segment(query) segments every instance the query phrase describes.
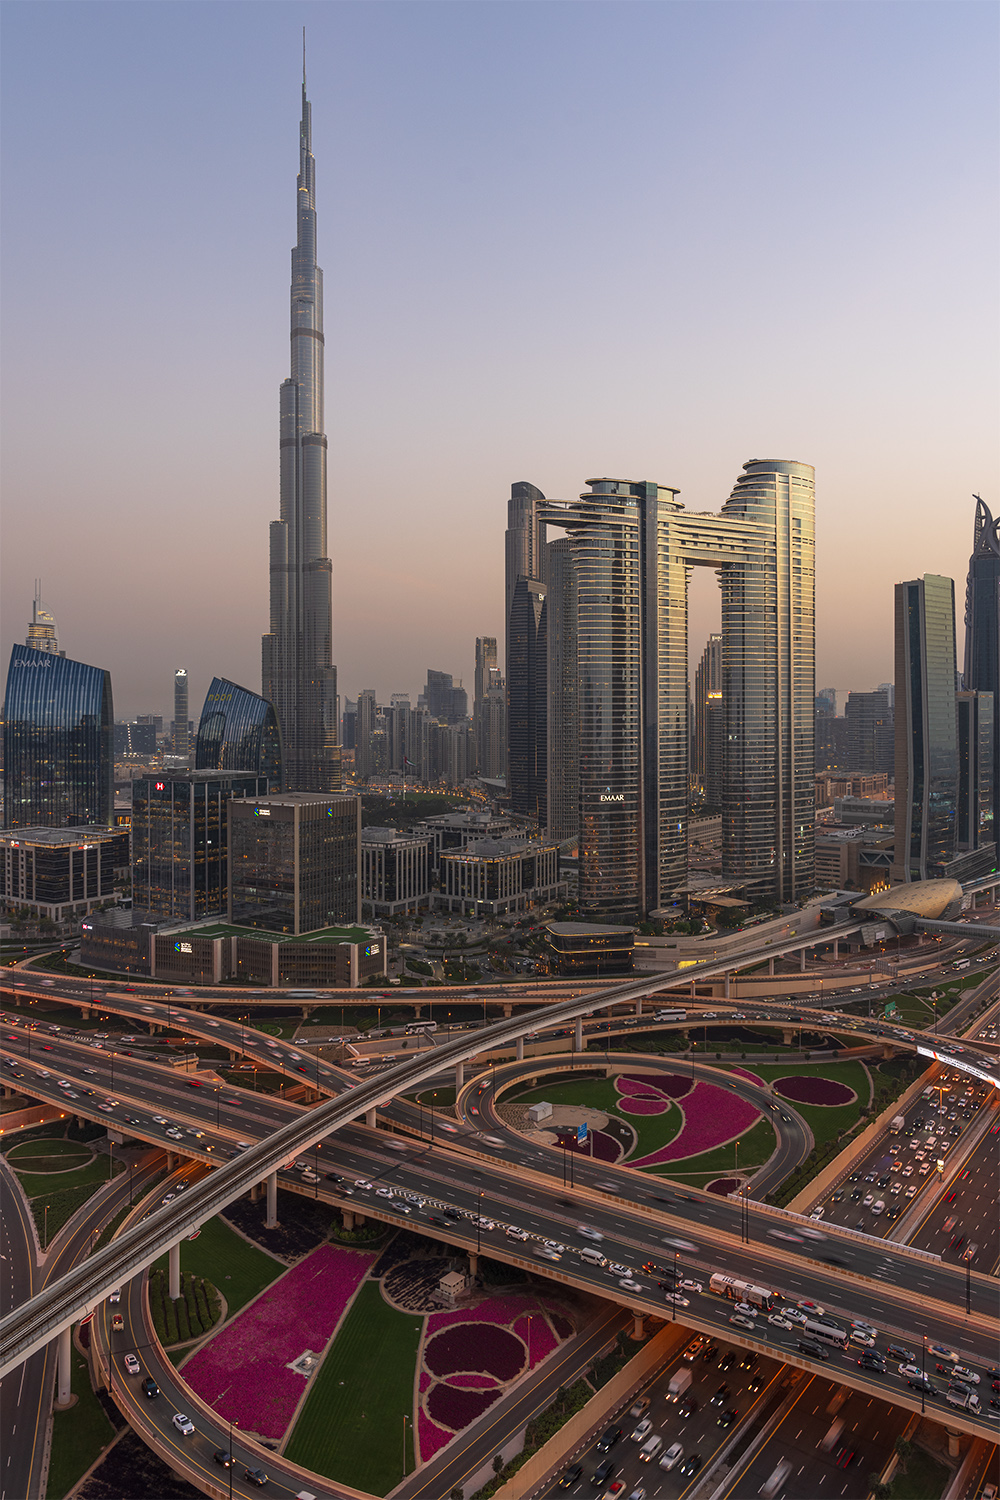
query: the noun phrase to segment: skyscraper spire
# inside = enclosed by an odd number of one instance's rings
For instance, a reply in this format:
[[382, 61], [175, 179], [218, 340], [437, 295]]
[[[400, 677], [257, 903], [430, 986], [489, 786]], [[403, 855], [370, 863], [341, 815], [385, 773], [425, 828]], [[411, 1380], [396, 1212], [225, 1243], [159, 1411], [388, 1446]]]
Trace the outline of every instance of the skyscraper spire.
[[303, 34], [303, 79], [299, 171], [297, 181], [297, 241], [291, 256], [291, 373], [280, 390], [280, 519], [270, 527], [270, 629], [262, 642], [262, 691], [276, 711], [284, 740], [285, 790], [328, 792], [341, 788], [336, 669], [332, 663], [332, 565], [327, 553], [327, 440], [324, 429], [322, 272], [316, 261], [315, 163], [311, 147], [311, 106], [306, 94]]

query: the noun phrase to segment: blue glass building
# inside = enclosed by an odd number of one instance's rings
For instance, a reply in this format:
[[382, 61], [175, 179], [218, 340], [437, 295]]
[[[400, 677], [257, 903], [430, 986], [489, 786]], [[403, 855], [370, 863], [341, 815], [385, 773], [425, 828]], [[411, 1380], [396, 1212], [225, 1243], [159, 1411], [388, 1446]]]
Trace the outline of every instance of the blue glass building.
[[212, 681], [204, 703], [196, 739], [196, 769], [249, 772], [267, 777], [272, 790], [280, 791], [282, 783], [282, 753], [281, 738], [275, 710], [265, 698], [225, 679], [216, 677]]
[[111, 679], [107, 671], [42, 650], [14, 644], [8, 670], [4, 709], [3, 744], [5, 776], [4, 827], [111, 826], [113, 811], [113, 709]]

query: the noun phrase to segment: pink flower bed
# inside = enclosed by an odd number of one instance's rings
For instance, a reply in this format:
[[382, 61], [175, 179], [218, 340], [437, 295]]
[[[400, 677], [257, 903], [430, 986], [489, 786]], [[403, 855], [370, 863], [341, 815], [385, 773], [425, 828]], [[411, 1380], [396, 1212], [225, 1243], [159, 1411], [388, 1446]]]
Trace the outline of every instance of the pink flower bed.
[[825, 1106], [840, 1106], [854, 1101], [858, 1096], [853, 1089], [843, 1084], [824, 1077], [801, 1075], [789, 1075], [775, 1080], [773, 1089], [783, 1097], [795, 1102]]
[[224, 1421], [238, 1423], [241, 1429], [275, 1440], [281, 1439], [306, 1386], [303, 1377], [284, 1367], [308, 1349], [323, 1350], [353, 1296], [375, 1260], [375, 1255], [324, 1244], [285, 1274], [193, 1356], [184, 1368], [184, 1378]]
[[[548, 1357], [575, 1330], [572, 1321], [560, 1310], [563, 1305], [542, 1294], [492, 1296], [473, 1306], [428, 1316], [423, 1356], [427, 1369], [421, 1372], [417, 1430], [421, 1461], [431, 1458], [451, 1436], [484, 1413], [513, 1380]], [[439, 1377], [433, 1380], [426, 1370]]]
[[[692, 1081], [689, 1075], [664, 1071], [663, 1073], [646, 1075], [638, 1074], [620, 1075], [615, 1081], [616, 1088], [619, 1093], [625, 1093], [642, 1091], [676, 1100], [683, 1097], [692, 1090]], [[634, 1089], [629, 1085], [639, 1085], [638, 1089]]]
[[707, 1185], [705, 1191], [724, 1196], [736, 1191], [741, 1185], [741, 1179], [734, 1177], [725, 1177], [716, 1179]]
[[622, 1114], [639, 1115], [657, 1115], [663, 1113], [667, 1107], [667, 1103], [662, 1100], [655, 1100], [644, 1097], [640, 1098], [633, 1097], [622, 1099], [619, 1108]]
[[443, 1429], [431, 1420], [422, 1408], [417, 1412], [417, 1430], [421, 1462], [425, 1462], [432, 1457], [451, 1440], [455, 1433]]
[[675, 1139], [655, 1152], [632, 1162], [632, 1166], [641, 1167], [676, 1161], [705, 1152], [736, 1138], [760, 1118], [760, 1111], [738, 1096], [717, 1085], [699, 1081], [679, 1106], [684, 1116], [684, 1125]]
[[727, 1071], [761, 1087], [766, 1087], [765, 1081], [759, 1076], [740, 1066], [735, 1066], [729, 1065]]
[[494, 1376], [504, 1382], [514, 1379], [524, 1367], [526, 1351], [523, 1342], [514, 1334], [492, 1323], [470, 1322], [440, 1331], [424, 1344], [423, 1356], [425, 1366], [434, 1376], [443, 1377], [458, 1371], [473, 1371]]
[[556, 1144], [563, 1149], [585, 1156], [591, 1156], [595, 1159], [613, 1163], [617, 1162], [622, 1154], [622, 1147], [618, 1140], [600, 1130], [590, 1130], [587, 1141], [579, 1144], [575, 1134], [560, 1136]]

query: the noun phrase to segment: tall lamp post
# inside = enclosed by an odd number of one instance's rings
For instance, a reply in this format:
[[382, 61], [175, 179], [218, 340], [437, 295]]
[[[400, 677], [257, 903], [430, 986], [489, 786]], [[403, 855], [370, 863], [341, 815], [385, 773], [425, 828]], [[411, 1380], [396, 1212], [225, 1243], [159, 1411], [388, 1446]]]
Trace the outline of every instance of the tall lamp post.
[[229, 1500], [232, 1500], [233, 1449], [233, 1431], [234, 1425], [239, 1426], [230, 1418], [229, 1427], [229, 1457], [228, 1472], [229, 1494]]
[[925, 1415], [926, 1362], [927, 1342], [927, 1335], [924, 1334], [922, 1340], [921, 1363], [921, 1414]]
[[403, 1475], [406, 1476], [407, 1472], [407, 1423], [409, 1419], [405, 1413], [402, 1416], [402, 1447]]
[[671, 1295], [671, 1320], [676, 1322], [676, 1305], [678, 1274], [678, 1253], [675, 1249], [674, 1254], [673, 1283]]
[[483, 1190], [480, 1190], [478, 1196], [477, 1231], [477, 1262], [481, 1251], [482, 1210], [482, 1202], [484, 1195]]

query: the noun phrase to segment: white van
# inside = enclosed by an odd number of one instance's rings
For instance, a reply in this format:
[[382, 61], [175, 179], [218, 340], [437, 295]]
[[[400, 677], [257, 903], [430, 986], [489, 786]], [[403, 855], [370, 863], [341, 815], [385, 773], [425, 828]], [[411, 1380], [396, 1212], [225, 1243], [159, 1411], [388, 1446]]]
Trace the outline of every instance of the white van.
[[654, 1434], [647, 1439], [640, 1450], [639, 1458], [645, 1462], [650, 1462], [656, 1459], [663, 1447], [663, 1439], [659, 1434]]
[[586, 1263], [603, 1269], [607, 1264], [606, 1258], [597, 1248], [590, 1246], [586, 1246], [580, 1252], [580, 1258]]

